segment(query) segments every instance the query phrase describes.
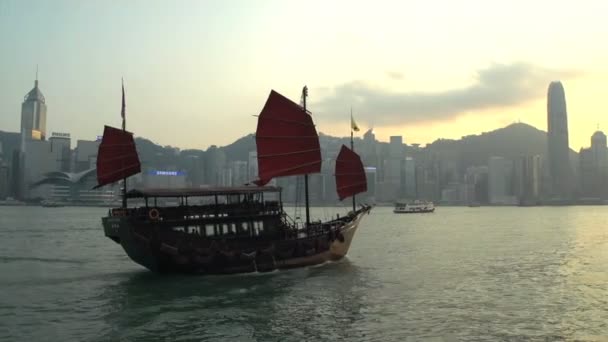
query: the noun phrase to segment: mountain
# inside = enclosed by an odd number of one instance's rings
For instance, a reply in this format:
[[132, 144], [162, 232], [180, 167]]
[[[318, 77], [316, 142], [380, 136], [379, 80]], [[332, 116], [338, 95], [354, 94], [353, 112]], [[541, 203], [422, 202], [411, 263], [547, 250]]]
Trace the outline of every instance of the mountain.
[[[547, 133], [525, 123], [514, 123], [506, 127], [476, 135], [465, 136], [458, 140], [439, 139], [416, 151], [411, 146], [404, 149], [406, 154], [413, 155], [417, 153], [430, 154], [440, 160], [455, 162], [464, 168], [471, 165], [486, 165], [489, 158], [493, 156], [499, 156], [512, 159], [528, 155], [540, 155], [546, 158], [547, 146]], [[223, 152], [226, 161], [242, 160], [247, 162], [250, 151], [256, 151], [254, 134], [248, 134], [228, 145], [221, 147], [213, 146], [206, 150], [182, 150], [169, 146], [162, 146], [139, 136], [135, 140], [142, 162], [147, 165], [157, 167], [174, 167], [181, 168], [189, 164], [187, 158], [194, 156], [204, 161], [211, 151], [215, 156], [218, 152]], [[324, 153], [324, 158], [332, 158], [342, 144], [349, 144], [349, 137], [335, 137], [319, 133], [321, 147]], [[20, 140], [20, 133], [4, 132], [0, 131], [0, 141], [4, 150], [5, 160], [9, 160], [13, 150], [19, 148]], [[574, 166], [578, 163], [578, 154], [571, 149], [571, 161]], [[389, 143], [379, 142], [380, 150], [384, 150]], [[356, 149], [361, 140], [356, 137], [355, 142]]]
[[[458, 161], [462, 166], [477, 165], [487, 165], [488, 159], [493, 156], [498, 156], [514, 160], [522, 156], [539, 155], [546, 158], [547, 150], [547, 133], [527, 124], [521, 123], [515, 123], [508, 126], [489, 132], [485, 132], [479, 135], [472, 135], [466, 136], [459, 140], [452, 140], [440, 139], [426, 146], [425, 150], [434, 154], [440, 159], [451, 160]], [[571, 161], [574, 166], [578, 160], [578, 154], [574, 151], [570, 149]]]
[[[227, 161], [241, 160], [246, 161], [248, 160], [249, 152], [256, 150], [255, 139], [255, 135], [252, 133], [238, 139], [231, 144], [217, 148], [225, 153]], [[319, 138], [321, 149], [324, 153], [332, 151], [337, 152], [342, 144], [350, 145], [350, 138], [346, 137], [333, 137], [319, 132]], [[361, 139], [355, 139], [355, 144]], [[327, 158], [332, 156], [323, 156]]]
[[256, 151], [255, 139], [255, 135], [252, 133], [238, 139], [231, 144], [227, 145], [223, 147], [219, 147], [225, 154], [228, 161], [233, 161], [238, 160], [247, 161], [249, 158], [249, 151]]
[[[476, 135], [465, 136], [458, 140], [439, 139], [416, 151], [411, 147], [406, 147], [404, 152], [408, 155], [415, 155], [419, 153], [431, 155], [440, 160], [455, 162], [464, 168], [471, 165], [487, 165], [488, 159], [493, 156], [499, 156], [514, 160], [522, 156], [535, 155], [546, 157], [547, 149], [547, 133], [527, 124], [521, 123], [515, 123], [508, 126], [492, 131]], [[137, 138], [136, 142], [142, 161], [151, 165], [173, 165], [178, 167], [184, 164], [185, 157], [193, 155], [203, 159], [211, 152], [215, 155], [219, 152], [223, 152], [226, 161], [248, 160], [249, 152], [256, 150], [254, 134], [248, 134], [228, 145], [220, 147], [213, 146], [206, 150], [186, 150], [180, 151], [169, 146], [163, 147], [141, 137]], [[338, 150], [341, 144], [349, 144], [349, 137], [335, 137], [319, 133], [321, 147], [324, 153], [324, 158], [332, 158], [334, 152]], [[571, 149], [571, 160], [573, 165], [577, 165], [578, 157], [577, 153]], [[378, 142], [382, 151], [389, 144], [384, 142]], [[355, 148], [361, 140], [356, 137], [355, 142]]]

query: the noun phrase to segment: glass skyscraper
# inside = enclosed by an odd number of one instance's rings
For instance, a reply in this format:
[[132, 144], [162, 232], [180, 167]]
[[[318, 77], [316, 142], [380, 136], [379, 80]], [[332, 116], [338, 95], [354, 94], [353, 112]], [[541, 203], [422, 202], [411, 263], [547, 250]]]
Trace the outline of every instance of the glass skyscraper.
[[568, 132], [567, 113], [564, 88], [560, 81], [550, 82], [548, 90], [547, 108], [548, 118], [548, 158], [549, 170], [551, 181], [551, 196], [566, 199], [571, 197], [573, 184], [572, 173], [569, 156], [569, 147]]

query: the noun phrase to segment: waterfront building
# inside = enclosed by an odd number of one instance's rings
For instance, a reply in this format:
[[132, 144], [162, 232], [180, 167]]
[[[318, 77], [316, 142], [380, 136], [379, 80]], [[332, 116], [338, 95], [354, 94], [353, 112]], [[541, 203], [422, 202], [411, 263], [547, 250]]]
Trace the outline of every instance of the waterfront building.
[[52, 185], [47, 184], [32, 188], [33, 184], [44, 178], [46, 174], [57, 170], [57, 163], [51, 149], [51, 142], [40, 140], [28, 140], [24, 142], [22, 171], [23, 175], [24, 197], [27, 199], [50, 198], [51, 190]]
[[4, 151], [1, 141], [0, 143], [0, 200], [4, 200], [8, 196], [9, 192], [9, 169], [8, 165], [5, 161]]
[[378, 159], [379, 155], [378, 150], [378, 144], [375, 138], [375, 133], [374, 135], [373, 129], [370, 129], [363, 134], [361, 156], [364, 165], [378, 167], [379, 163]]
[[236, 160], [238, 161], [233, 161], [229, 163], [229, 166], [232, 170], [232, 179], [230, 185], [235, 186], [242, 186], [249, 182], [248, 175], [248, 162], [246, 161]]
[[75, 152], [74, 165], [74, 172], [81, 172], [91, 168], [96, 167], [96, 159], [100, 141], [77, 140]]
[[488, 166], [471, 166], [466, 169], [464, 179], [466, 186], [466, 193], [465, 198], [466, 204], [485, 204], [489, 203], [488, 198]]
[[381, 190], [379, 194], [380, 200], [384, 202], [392, 202], [402, 197], [403, 193], [402, 185], [403, 187], [403, 166], [405, 158], [402, 136], [391, 136], [388, 146], [388, 153], [382, 165], [384, 176], [381, 182]]
[[376, 191], [377, 187], [377, 168], [372, 166], [364, 167], [367, 183], [367, 191], [359, 195], [363, 202], [372, 203], [376, 203], [377, 197]]
[[408, 199], [416, 199], [416, 165], [415, 160], [411, 157], [406, 157], [404, 161], [403, 170], [403, 179], [404, 197]]
[[606, 135], [602, 132], [598, 131], [593, 134], [591, 141], [591, 148], [581, 148], [579, 155], [580, 182], [581, 190], [580, 197], [587, 198], [608, 198], [608, 149], [606, 141]]
[[253, 181], [257, 179], [258, 177], [258, 170], [257, 155], [257, 151], [250, 151], [248, 154], [248, 168], [247, 166], [248, 173], [247, 177], [249, 181]]
[[225, 171], [226, 159], [227, 159], [224, 151], [218, 148], [214, 144], [206, 151], [205, 155], [206, 159], [204, 165], [205, 169], [204, 173], [205, 177], [205, 184], [213, 186], [220, 185], [226, 182], [227, 178], [232, 177]]
[[490, 157], [488, 164], [488, 196], [490, 204], [497, 205], [510, 205], [517, 204], [516, 198], [512, 195], [513, 169], [513, 162], [502, 157], [493, 156], [495, 157]]
[[439, 161], [434, 158], [416, 164], [416, 170], [415, 174], [416, 180], [416, 198], [422, 200], [433, 201], [437, 201], [441, 199], [441, 195], [439, 178], [440, 172]]
[[404, 151], [403, 147], [403, 137], [401, 136], [390, 136], [389, 149], [389, 153], [388, 153], [390, 158], [403, 158]]
[[71, 169], [71, 139], [69, 133], [61, 133], [53, 132], [49, 139], [51, 147], [51, 152], [56, 163], [55, 170], [65, 172], [69, 172]]
[[541, 171], [542, 161], [540, 155], [535, 155], [533, 156], [524, 156], [518, 159], [515, 164], [514, 177], [515, 194], [518, 198], [519, 205], [536, 205], [540, 203], [541, 187], [541, 182], [542, 176]]
[[600, 198], [608, 198], [607, 188], [608, 184], [608, 156], [607, 137], [602, 131], [597, 131], [592, 135], [591, 142], [591, 148], [596, 175], [595, 174], [596, 179], [595, 183]]
[[187, 176], [187, 185], [195, 188], [200, 187], [204, 184], [204, 164], [200, 155], [196, 155], [195, 154], [182, 156], [185, 160], [185, 169]]

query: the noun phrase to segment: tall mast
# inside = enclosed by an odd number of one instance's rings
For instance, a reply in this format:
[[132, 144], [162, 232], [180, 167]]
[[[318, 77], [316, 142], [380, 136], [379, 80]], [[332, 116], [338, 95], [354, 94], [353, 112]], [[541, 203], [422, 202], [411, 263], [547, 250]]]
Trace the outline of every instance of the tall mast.
[[[351, 108], [351, 139], [350, 141], [351, 149], [354, 153], [354, 136], [353, 138], [354, 132], [354, 121], [352, 111], [352, 105]], [[356, 195], [353, 195], [352, 198], [352, 207], [354, 213], [356, 210], [356, 198], [355, 200]]]
[[[310, 224], [310, 220], [309, 201], [308, 180], [308, 174], [304, 174], [305, 195], [305, 199], [306, 221], [307, 228]], [[306, 105], [306, 101], [308, 93], [308, 89], [307, 86], [304, 86], [302, 91], [302, 95], [303, 109], [306, 114], [307, 112]]]
[[[355, 144], [353, 136], [355, 128], [355, 126], [354, 128], [355, 122], [353, 118], [353, 107], [350, 107], [350, 148], [354, 153], [355, 151]], [[356, 195], [353, 195], [353, 211], [354, 213], [356, 209], [355, 198]]]
[[[126, 109], [125, 96], [124, 85], [124, 81], [121, 77], [122, 91], [122, 103], [121, 108], [122, 124], [122, 128], [123, 132], [126, 131]], [[123, 177], [122, 202], [122, 207], [126, 209], [127, 207], [127, 177]]]

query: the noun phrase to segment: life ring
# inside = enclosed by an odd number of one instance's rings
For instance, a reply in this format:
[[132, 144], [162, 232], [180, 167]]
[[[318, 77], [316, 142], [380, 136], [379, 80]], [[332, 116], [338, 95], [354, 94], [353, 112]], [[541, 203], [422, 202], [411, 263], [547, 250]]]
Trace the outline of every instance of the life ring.
[[158, 209], [154, 208], [149, 211], [149, 218], [152, 220], [158, 220], [160, 216]]

